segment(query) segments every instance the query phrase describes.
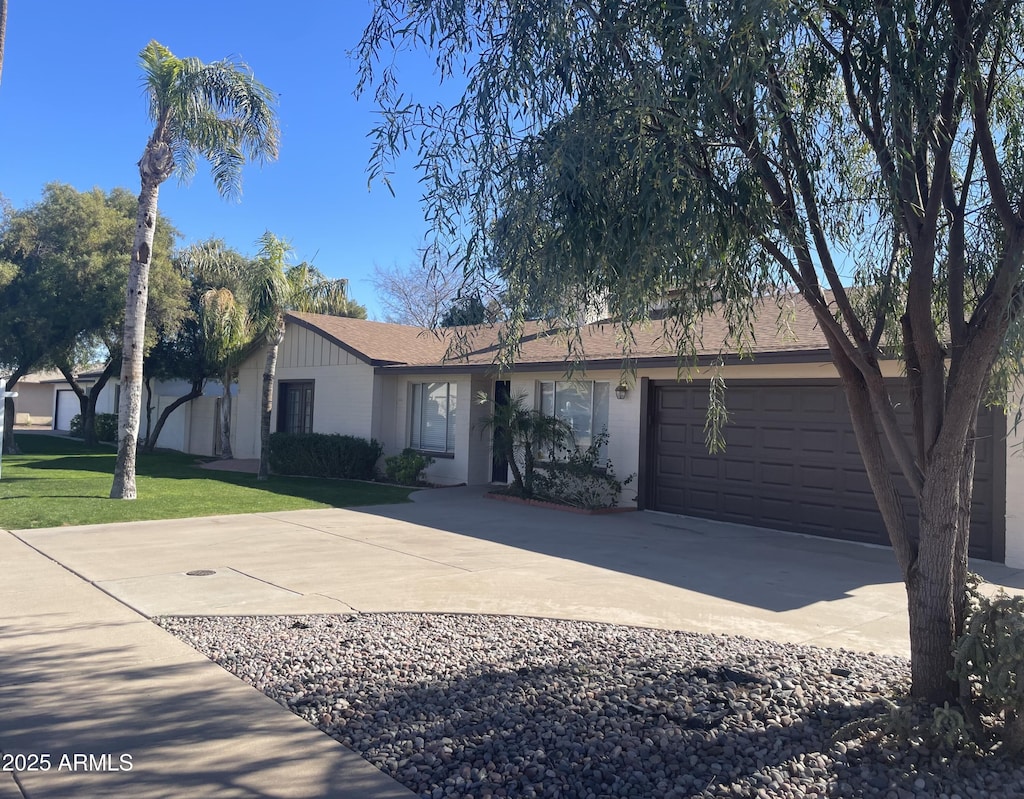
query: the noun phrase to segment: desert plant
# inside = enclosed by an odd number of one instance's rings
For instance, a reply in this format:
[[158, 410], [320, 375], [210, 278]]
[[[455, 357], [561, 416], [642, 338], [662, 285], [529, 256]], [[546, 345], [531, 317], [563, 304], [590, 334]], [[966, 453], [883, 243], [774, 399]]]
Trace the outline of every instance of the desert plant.
[[423, 470], [434, 462], [433, 458], [422, 454], [414, 449], [405, 448], [400, 455], [391, 456], [385, 459], [385, 473], [390, 481], [403, 485], [416, 485], [420, 483]]
[[[483, 432], [491, 431], [494, 437], [495, 449], [505, 456], [513, 476], [514, 492], [523, 497], [534, 497], [538, 456], [545, 451], [557, 451], [565, 447], [566, 443], [572, 441], [572, 428], [563, 420], [545, 415], [539, 410], [529, 407], [527, 395], [522, 393], [508, 399], [507, 405], [495, 404], [491, 415], [481, 420], [479, 424]], [[486, 394], [479, 394], [477, 401], [483, 404], [491, 402]]]

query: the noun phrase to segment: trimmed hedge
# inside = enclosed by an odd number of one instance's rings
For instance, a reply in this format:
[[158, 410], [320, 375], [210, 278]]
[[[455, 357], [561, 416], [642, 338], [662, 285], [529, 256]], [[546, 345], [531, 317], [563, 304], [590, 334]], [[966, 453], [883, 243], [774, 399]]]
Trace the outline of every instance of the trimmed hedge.
[[270, 468], [278, 474], [350, 479], [371, 480], [376, 479], [376, 464], [383, 452], [383, 447], [379, 442], [347, 435], [311, 433], [307, 434], [275, 433], [270, 436]]

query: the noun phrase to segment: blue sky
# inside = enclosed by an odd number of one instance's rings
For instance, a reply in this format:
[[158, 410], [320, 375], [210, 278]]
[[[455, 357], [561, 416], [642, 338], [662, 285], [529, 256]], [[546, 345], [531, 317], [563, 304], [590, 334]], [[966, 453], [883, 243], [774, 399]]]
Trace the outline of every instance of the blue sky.
[[[260, 80], [279, 95], [282, 141], [279, 161], [245, 168], [241, 203], [221, 200], [202, 165], [191, 183], [183, 187], [173, 178], [162, 186], [159, 207], [183, 234], [180, 245], [217, 235], [244, 253], [254, 253], [256, 239], [268, 229], [292, 242], [296, 260], [309, 260], [330, 276], [349, 278], [351, 297], [367, 306], [371, 319], [381, 314], [369, 280], [374, 264], [403, 266], [413, 261], [426, 229], [412, 157], [401, 165], [393, 181], [397, 197], [379, 183], [368, 190], [366, 172], [375, 108], [371, 97], [355, 100], [356, 65], [347, 53], [356, 46], [371, 9], [366, 0], [298, 0], [288, 3], [181, 0], [168, 4], [106, 0], [89, 4], [80, 0], [10, 0], [0, 99], [0, 192], [19, 208], [38, 200], [45, 183], [60, 180], [81, 190], [124, 186], [138, 193], [137, 162], [151, 129], [141, 88], [138, 52], [153, 38], [179, 56], [194, 56], [207, 61], [236, 55], [249, 64]], [[402, 83], [419, 97], [438, 96], [437, 82], [427, 61], [403, 72]]]

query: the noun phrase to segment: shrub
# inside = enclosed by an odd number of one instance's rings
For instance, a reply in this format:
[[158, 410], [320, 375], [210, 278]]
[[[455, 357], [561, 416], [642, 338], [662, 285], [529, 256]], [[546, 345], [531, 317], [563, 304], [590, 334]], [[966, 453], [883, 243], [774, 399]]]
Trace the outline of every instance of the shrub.
[[433, 458], [424, 455], [411, 448], [405, 448], [400, 455], [391, 456], [385, 459], [385, 472], [390, 481], [404, 485], [416, 485], [420, 483], [423, 470], [434, 462]]
[[1002, 591], [990, 598], [977, 591], [977, 579], [969, 585], [968, 614], [964, 635], [958, 640], [954, 653], [954, 676], [960, 680], [968, 699], [976, 702], [987, 723], [988, 732], [1001, 740], [1003, 748], [1016, 755], [1024, 751], [1024, 616], [1024, 597], [1008, 595]]
[[541, 465], [543, 470], [536, 477], [536, 496], [576, 507], [591, 509], [616, 507], [623, 488], [632, 481], [633, 475], [622, 481], [616, 477], [612, 463], [608, 459], [601, 465], [601, 453], [608, 441], [607, 430], [594, 437], [589, 446], [584, 449], [571, 448], [563, 453], [552, 451], [550, 461]]
[[347, 435], [311, 433], [307, 434], [275, 433], [271, 435], [269, 463], [272, 470], [280, 474], [352, 479], [371, 480], [376, 477], [376, 464], [384, 450], [379, 442]]
[[[118, 420], [117, 414], [103, 413], [95, 416], [94, 424], [97, 440], [103, 442], [117, 442]], [[81, 414], [75, 414], [69, 424], [69, 428], [71, 436], [83, 437], [83, 420]]]
[[96, 436], [98, 440], [104, 442], [116, 442], [118, 433], [118, 418], [117, 414], [106, 413], [96, 414], [95, 423]]

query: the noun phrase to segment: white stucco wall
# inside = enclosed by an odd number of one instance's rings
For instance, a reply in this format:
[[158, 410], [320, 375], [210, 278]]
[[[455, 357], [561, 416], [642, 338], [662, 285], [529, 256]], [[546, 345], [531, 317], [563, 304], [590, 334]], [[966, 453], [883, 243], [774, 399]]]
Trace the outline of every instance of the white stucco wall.
[[1006, 479], [1007, 493], [1006, 520], [1006, 565], [1018, 568], [1024, 568], [1024, 423], [1015, 430], [1011, 428], [1008, 432], [1006, 445]]
[[[478, 484], [489, 482], [489, 469], [480, 471], [478, 467], [482, 457], [489, 459], [489, 446], [485, 440], [481, 441], [478, 430], [473, 430], [474, 420], [480, 415], [479, 410], [474, 410], [474, 392], [488, 384], [477, 382], [469, 375], [453, 375], [424, 373], [387, 376], [384, 381], [391, 386], [382, 389], [380, 396], [393, 398], [393, 412], [382, 415], [382, 424], [385, 434], [381, 440], [385, 447], [385, 456], [396, 454], [409, 445], [411, 438], [411, 398], [412, 386], [420, 383], [449, 382], [456, 386], [456, 425], [453, 457], [434, 455], [434, 461], [424, 473], [424, 480], [441, 485]], [[486, 456], [480, 455], [478, 451], [482, 445], [486, 450]], [[386, 429], [389, 424], [393, 432], [387, 436]], [[475, 468], [469, 469], [471, 461]]]
[[22, 380], [15, 385], [13, 391], [17, 393], [19, 397], [14, 398], [15, 424], [29, 423], [35, 425], [48, 425], [52, 423], [55, 406], [55, 385], [51, 383], [35, 383]]
[[[272, 430], [276, 430], [276, 410], [279, 402], [278, 387], [281, 382], [301, 380], [314, 382], [313, 411], [313, 432], [336, 433], [370, 438], [373, 429], [374, 372], [373, 367], [317, 334], [303, 327], [289, 325], [284, 340], [279, 349], [276, 377]], [[266, 359], [266, 347], [248, 359], [239, 370], [238, 393], [233, 410], [232, 437], [233, 454], [237, 458], [255, 458], [259, 456], [259, 435], [262, 377]]]

